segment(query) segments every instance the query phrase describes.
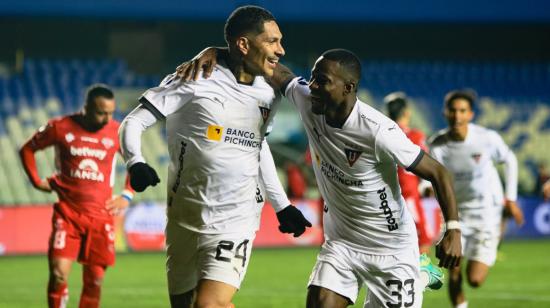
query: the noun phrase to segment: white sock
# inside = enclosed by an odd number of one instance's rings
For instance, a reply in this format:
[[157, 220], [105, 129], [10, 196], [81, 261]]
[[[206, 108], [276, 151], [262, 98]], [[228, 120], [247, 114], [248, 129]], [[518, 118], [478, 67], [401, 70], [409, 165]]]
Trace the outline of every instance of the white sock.
[[421, 289], [424, 291], [429, 283], [430, 279], [428, 273], [424, 271], [420, 271], [420, 277]]
[[455, 306], [455, 308], [467, 308], [468, 306], [468, 302], [466, 301], [462, 303]]

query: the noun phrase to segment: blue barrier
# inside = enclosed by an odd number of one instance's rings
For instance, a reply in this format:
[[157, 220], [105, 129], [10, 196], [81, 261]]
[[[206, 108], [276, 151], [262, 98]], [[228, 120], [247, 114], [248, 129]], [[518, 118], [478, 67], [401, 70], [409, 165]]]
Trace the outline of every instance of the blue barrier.
[[506, 238], [535, 238], [550, 237], [550, 202], [545, 202], [540, 198], [526, 198], [522, 197], [517, 200], [523, 210], [525, 218], [525, 223], [522, 227], [518, 227], [513, 221], [509, 221], [507, 227]]

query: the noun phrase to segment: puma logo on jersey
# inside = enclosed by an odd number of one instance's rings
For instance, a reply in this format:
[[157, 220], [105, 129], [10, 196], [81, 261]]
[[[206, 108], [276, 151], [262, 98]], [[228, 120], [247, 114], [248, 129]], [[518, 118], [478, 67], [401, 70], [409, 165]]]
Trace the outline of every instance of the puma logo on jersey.
[[344, 149], [350, 167], [352, 167], [354, 164], [359, 158], [362, 153], [362, 152], [350, 149]]
[[270, 109], [269, 109], [265, 107], [261, 107], [261, 106], [259, 107], [264, 123], [265, 123], [269, 117], [270, 113]]
[[207, 138], [214, 141], [221, 141], [222, 136], [223, 132], [223, 128], [222, 126], [214, 125], [209, 125], [207, 129]]
[[476, 161], [474, 162], [479, 163], [481, 157], [481, 153], [475, 153], [470, 156]]

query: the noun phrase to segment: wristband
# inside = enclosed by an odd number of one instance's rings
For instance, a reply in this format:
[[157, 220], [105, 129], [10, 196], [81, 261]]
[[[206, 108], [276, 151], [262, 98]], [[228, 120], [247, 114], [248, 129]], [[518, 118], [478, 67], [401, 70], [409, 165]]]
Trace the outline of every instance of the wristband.
[[446, 222], [445, 227], [446, 225], [446, 230], [449, 230], [456, 229], [460, 230], [460, 225], [459, 221], [455, 220], [450, 220]]
[[125, 199], [129, 202], [131, 202], [133, 198], [133, 193], [130, 191], [125, 189], [125, 190], [122, 191], [121, 196], [121, 197]]

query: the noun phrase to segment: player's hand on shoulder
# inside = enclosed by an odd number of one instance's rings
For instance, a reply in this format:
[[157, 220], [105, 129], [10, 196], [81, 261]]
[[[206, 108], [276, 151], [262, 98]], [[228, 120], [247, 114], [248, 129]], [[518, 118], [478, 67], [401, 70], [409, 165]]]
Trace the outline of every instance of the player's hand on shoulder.
[[522, 226], [524, 223], [524, 216], [522, 211], [515, 201], [506, 200], [504, 207], [504, 213], [505, 217], [512, 217], [518, 226]]
[[298, 237], [306, 231], [306, 227], [310, 227], [313, 225], [303, 216], [302, 212], [292, 205], [289, 205], [282, 210], [276, 213], [279, 224], [279, 228], [280, 232], [285, 233], [293, 233], [294, 237]]
[[203, 73], [203, 78], [207, 79], [211, 74], [214, 68], [217, 63], [218, 49], [214, 47], [207, 47], [192, 59], [179, 65], [176, 69], [177, 77], [184, 81], [198, 80], [201, 69]]
[[160, 182], [160, 178], [158, 176], [156, 172], [152, 167], [147, 164], [142, 162], [134, 163], [129, 169], [130, 177], [130, 184], [133, 189], [138, 192], [142, 192], [149, 186], [155, 186]]
[[436, 256], [439, 260], [439, 266], [445, 268], [450, 269], [459, 265], [462, 256], [461, 235], [460, 229], [452, 229], [446, 231], [442, 239], [436, 247]]

